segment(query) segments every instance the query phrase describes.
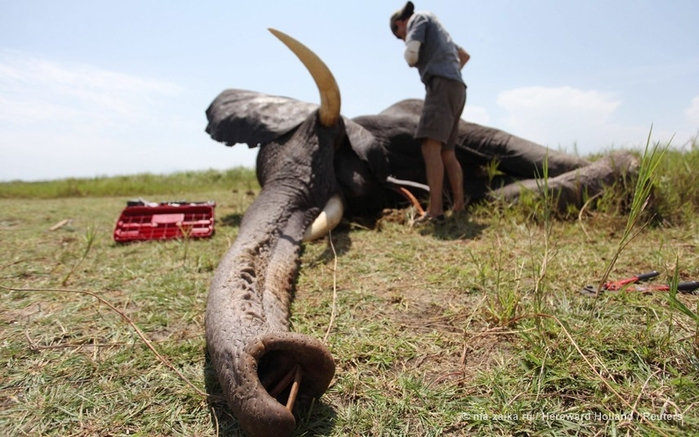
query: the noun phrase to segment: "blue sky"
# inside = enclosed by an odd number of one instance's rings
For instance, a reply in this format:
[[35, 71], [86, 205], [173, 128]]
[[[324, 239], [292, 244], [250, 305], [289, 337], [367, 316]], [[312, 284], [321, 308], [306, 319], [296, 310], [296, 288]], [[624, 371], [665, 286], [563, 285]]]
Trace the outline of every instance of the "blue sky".
[[[142, 173], [157, 173], [254, 165], [255, 151], [242, 144], [230, 149], [208, 138], [204, 111], [220, 91], [227, 88], [243, 88], [317, 103], [318, 95], [314, 83], [299, 61], [266, 30], [270, 26], [296, 37], [317, 53], [333, 71], [343, 95], [342, 114], [351, 117], [379, 112], [396, 101], [425, 95], [416, 70], [408, 68], [402, 56], [402, 43], [389, 32], [388, 18], [403, 2], [368, 0], [338, 2], [330, 0], [286, 1], [166, 1], [0, 0], [0, 180], [32, 180]], [[692, 0], [554, 0], [416, 1], [416, 8], [434, 11], [454, 38], [473, 56], [462, 72], [469, 87], [464, 119], [499, 128], [547, 146], [585, 155], [617, 148], [642, 148], [653, 125], [652, 139], [682, 147], [699, 133], [699, 3]]]

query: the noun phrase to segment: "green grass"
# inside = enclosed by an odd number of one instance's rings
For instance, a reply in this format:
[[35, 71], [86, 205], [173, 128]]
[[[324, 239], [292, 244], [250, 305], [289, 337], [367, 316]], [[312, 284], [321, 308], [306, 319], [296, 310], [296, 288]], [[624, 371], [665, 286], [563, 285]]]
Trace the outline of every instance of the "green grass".
[[[598, 284], [613, 259], [610, 280], [655, 269], [662, 273], [657, 282], [699, 279], [697, 199], [692, 187], [699, 150], [695, 146], [683, 151], [667, 150], [656, 170], [652, 202], [638, 215], [645, 226], [618, 251], [630, 217], [629, 208], [613, 200], [624, 194], [611, 190], [579, 214], [553, 219], [543, 199], [519, 206], [475, 205], [467, 218], [434, 227], [410, 228], [407, 211], [394, 212], [372, 230], [346, 224], [332, 233], [336, 256], [326, 240], [305, 245], [293, 306], [292, 329], [327, 341], [337, 363], [336, 377], [325, 396], [299, 419], [298, 435], [693, 435], [699, 427], [699, 342], [697, 338], [697, 296], [678, 294], [606, 293], [595, 299], [577, 293], [584, 284]], [[240, 219], [259, 189], [251, 172], [231, 179], [227, 172], [162, 176], [111, 179], [45, 182], [40, 184], [0, 183], [0, 435], [240, 435], [206, 361], [203, 317], [208, 284], [219, 260], [236, 236]], [[217, 229], [212, 239], [117, 245], [111, 236], [115, 220], [128, 198], [147, 197], [151, 200], [216, 200]], [[71, 221], [55, 231], [48, 229], [65, 218]], [[74, 193], [64, 188], [71, 184], [82, 188]]]
[[0, 183], [0, 199], [25, 198], [33, 198], [50, 199], [72, 197], [144, 196], [153, 195], [179, 195], [183, 193], [193, 193], [215, 189], [225, 190], [235, 186], [239, 189], [250, 190], [256, 185], [253, 169], [240, 167], [225, 171], [180, 172], [168, 175], [140, 174], [131, 176], [101, 177], [82, 179], [73, 178], [55, 181], [21, 182], [17, 181], [13, 182]]

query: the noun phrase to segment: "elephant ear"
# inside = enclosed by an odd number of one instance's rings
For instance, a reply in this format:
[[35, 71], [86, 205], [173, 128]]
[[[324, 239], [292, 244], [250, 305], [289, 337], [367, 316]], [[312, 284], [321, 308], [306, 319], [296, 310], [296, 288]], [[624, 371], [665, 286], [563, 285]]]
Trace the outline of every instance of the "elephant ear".
[[318, 105], [299, 101], [291, 98], [276, 96], [246, 90], [228, 89], [219, 94], [206, 111], [208, 122], [206, 131], [214, 140], [225, 143], [228, 147], [240, 143], [246, 143], [251, 148], [267, 143], [292, 130], [298, 126], [314, 111], [318, 109]]
[[380, 182], [384, 182], [389, 175], [389, 168], [387, 151], [384, 147], [371, 132], [353, 120], [343, 117], [346, 131], [351, 147], [354, 152], [368, 167], [374, 177]]

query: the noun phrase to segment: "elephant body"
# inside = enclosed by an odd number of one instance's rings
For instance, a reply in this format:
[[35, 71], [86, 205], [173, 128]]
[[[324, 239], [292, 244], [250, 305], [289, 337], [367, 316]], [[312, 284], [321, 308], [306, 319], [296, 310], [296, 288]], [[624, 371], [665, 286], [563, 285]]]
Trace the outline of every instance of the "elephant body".
[[[545, 163], [549, 189], [566, 192], [559, 200], [559, 207], [563, 210], [570, 205], [581, 207], [586, 196], [593, 196], [626, 172], [631, 171], [638, 165], [635, 158], [627, 153], [618, 153], [604, 164], [593, 165], [590, 161], [577, 156], [550, 149], [498, 129], [461, 120], [456, 148], [456, 155], [463, 169], [464, 191], [471, 201], [499, 198], [515, 202], [523, 189], [538, 192], [537, 180], [543, 176]], [[408, 99], [397, 103], [376, 115], [359, 116], [351, 119], [343, 117], [347, 132], [334, 156], [336, 181], [347, 207], [345, 214], [351, 216], [375, 215], [383, 209], [405, 204], [405, 199], [396, 192], [388, 181], [389, 176], [396, 179], [426, 185], [426, 176], [420, 141], [413, 137], [424, 102], [418, 99]], [[225, 90], [209, 109], [212, 116], [207, 130], [213, 138], [229, 145], [244, 142], [251, 146], [263, 145], [268, 138], [281, 135], [293, 128], [291, 119], [298, 123], [318, 106], [313, 104], [241, 90]], [[249, 108], [255, 103], [276, 101], [275, 117], [262, 118]], [[588, 176], [584, 184], [562, 183], [579, 179], [580, 171], [584, 168]], [[493, 163], [497, 165], [498, 174], [491, 178], [483, 169]], [[279, 114], [286, 116], [284, 124], [269, 121], [283, 118]], [[422, 194], [421, 190], [408, 186], [418, 196]], [[238, 130], [238, 123], [244, 124], [245, 128]], [[257, 136], [251, 126], [259, 130]]]
[[[460, 120], [456, 154], [463, 169], [465, 193], [473, 202], [493, 196], [492, 191], [512, 183], [539, 177], [543, 174], [543, 163], [547, 161], [549, 176], [554, 177], [590, 165], [589, 161], [576, 156], [552, 150], [522, 138], [510, 134], [498, 129]], [[400, 180], [414, 181], [426, 185], [425, 167], [421, 152], [421, 142], [413, 137], [422, 111], [423, 100], [409, 99], [397, 103], [376, 115], [362, 116], [351, 119], [370, 132], [375, 138], [375, 147], [380, 147], [385, 151], [388, 173]], [[504, 174], [491, 180], [482, 168], [496, 161], [499, 172]]]

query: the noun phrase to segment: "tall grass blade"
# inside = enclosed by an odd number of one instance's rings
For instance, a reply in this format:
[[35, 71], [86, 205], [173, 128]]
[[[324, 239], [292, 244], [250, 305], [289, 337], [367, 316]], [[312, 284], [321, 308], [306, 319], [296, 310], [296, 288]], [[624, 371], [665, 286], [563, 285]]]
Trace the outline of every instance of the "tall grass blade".
[[[658, 177], [658, 168], [670, 144], [662, 146], [658, 143], [651, 145], [651, 141], [652, 127], [647, 139], [635, 188], [630, 210], [624, 230], [620, 239], [616, 250], [611, 258], [599, 283], [597, 289], [598, 297], [603, 286], [607, 281], [620, 255], [628, 244], [637, 234], [642, 214], [648, 204], [653, 189]], [[646, 225], [642, 223], [641, 228]]]

